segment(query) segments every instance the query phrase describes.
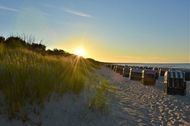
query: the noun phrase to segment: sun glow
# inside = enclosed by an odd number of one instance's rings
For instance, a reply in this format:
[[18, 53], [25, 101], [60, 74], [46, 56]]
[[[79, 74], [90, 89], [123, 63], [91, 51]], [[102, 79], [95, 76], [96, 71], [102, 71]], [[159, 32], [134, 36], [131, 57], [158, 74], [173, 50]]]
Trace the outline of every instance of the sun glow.
[[86, 56], [86, 52], [84, 48], [79, 47], [74, 50], [74, 54], [78, 55], [79, 56], [85, 57]]

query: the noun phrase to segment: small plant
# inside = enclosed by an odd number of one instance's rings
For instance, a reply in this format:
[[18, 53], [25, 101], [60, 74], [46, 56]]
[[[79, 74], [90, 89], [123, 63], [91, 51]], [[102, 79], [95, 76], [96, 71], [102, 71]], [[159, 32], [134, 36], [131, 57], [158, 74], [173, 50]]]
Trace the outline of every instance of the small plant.
[[99, 87], [98, 87], [95, 95], [96, 96], [92, 97], [91, 101], [90, 99], [89, 108], [94, 111], [106, 112], [108, 108], [108, 101], [106, 95], [107, 92], [109, 87], [109, 82], [107, 80], [103, 80], [102, 82], [101, 80]]

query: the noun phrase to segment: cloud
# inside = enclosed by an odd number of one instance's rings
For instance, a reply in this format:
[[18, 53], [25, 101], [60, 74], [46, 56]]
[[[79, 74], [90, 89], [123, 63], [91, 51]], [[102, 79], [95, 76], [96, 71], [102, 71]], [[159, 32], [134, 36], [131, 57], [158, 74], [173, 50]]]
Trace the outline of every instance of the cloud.
[[14, 12], [18, 12], [20, 10], [17, 9], [4, 6], [0, 5], [0, 10], [9, 11]]
[[[0, 5], [0, 12], [1, 10], [4, 11], [17, 12], [25, 12], [26, 10], [21, 9], [21, 10], [13, 8], [12, 8], [5, 6]], [[38, 12], [45, 16], [50, 16], [50, 14], [43, 11], [40, 11]], [[26, 9], [28, 8], [23, 8]], [[27, 13], [30, 14], [32, 13]]]
[[65, 8], [64, 11], [70, 14], [71, 14], [82, 17], [92, 18], [93, 16], [85, 13], [73, 10]]
[[66, 8], [61, 8], [63, 7], [59, 8], [56, 6], [48, 4], [44, 4], [45, 7], [56, 9], [62, 10], [67, 13], [78, 16], [83, 17], [89, 18], [93, 18], [93, 16], [89, 14], [83, 12], [70, 9]]

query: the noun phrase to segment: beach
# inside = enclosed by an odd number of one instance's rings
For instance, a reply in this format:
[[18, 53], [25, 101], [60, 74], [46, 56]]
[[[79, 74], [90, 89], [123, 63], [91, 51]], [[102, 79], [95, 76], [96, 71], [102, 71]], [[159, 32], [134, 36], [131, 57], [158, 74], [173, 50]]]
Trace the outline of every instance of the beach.
[[144, 126], [148, 125], [153, 126], [161, 125], [164, 126], [166, 125], [171, 126], [175, 125], [188, 126], [190, 125], [190, 86], [189, 81], [187, 84], [187, 96], [170, 95], [166, 95], [163, 91], [163, 78], [161, 77], [158, 79], [155, 86], [145, 86], [138, 81], [133, 81], [120, 75], [105, 67], [101, 67], [100, 69], [96, 70], [96, 74], [101, 77], [107, 79], [113, 88], [110, 88], [107, 93], [108, 103], [107, 110], [103, 113], [89, 110], [87, 102], [89, 96], [89, 92], [84, 92], [79, 95], [69, 94], [69, 93], [60, 98], [56, 98], [53, 96], [45, 103], [45, 107], [42, 109], [37, 108], [36, 113], [34, 114], [30, 114], [30, 120], [26, 120], [25, 122], [16, 119], [10, 120], [4, 114], [0, 115], [0, 124], [3, 126], [20, 126], [24, 125], [28, 126], [32, 125], [37, 126], [41, 125], [44, 126], [62, 126], [60, 125], [69, 126], [108, 126]]
[[132, 81], [127, 78], [125, 78], [118, 74], [113, 72], [106, 68], [102, 68], [99, 72], [106, 78], [110, 80], [118, 89], [113, 95], [114, 99], [111, 103], [112, 103], [114, 107], [113, 111], [115, 118], [117, 118], [118, 123], [116, 125], [124, 126], [127, 125], [137, 125], [141, 126], [150, 125], [154, 126], [161, 125], [165, 126], [166, 125], [172, 125], [170, 126], [177, 125], [186, 126], [190, 125], [190, 100], [189, 102], [190, 96], [190, 89], [189, 82], [187, 82], [187, 94], [186, 96], [170, 95], [166, 95], [163, 90], [163, 78], [161, 77], [158, 79], [155, 86], [145, 86], [140, 82], [136, 81]]

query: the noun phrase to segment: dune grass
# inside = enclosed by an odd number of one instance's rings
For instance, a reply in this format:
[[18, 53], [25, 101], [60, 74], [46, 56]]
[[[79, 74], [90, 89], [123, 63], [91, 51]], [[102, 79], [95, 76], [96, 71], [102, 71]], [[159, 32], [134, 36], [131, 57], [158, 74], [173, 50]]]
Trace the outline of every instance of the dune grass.
[[108, 105], [107, 107], [108, 102], [106, 96], [107, 89], [109, 88], [109, 82], [105, 80], [102, 80], [96, 90], [96, 94], [92, 97], [89, 103], [89, 108], [94, 111], [106, 112]]
[[43, 56], [37, 53], [28, 50], [23, 48], [8, 48], [0, 44], [0, 91], [4, 94], [6, 101], [8, 112], [9, 115], [13, 116], [22, 109], [21, 108], [27, 104], [43, 104], [46, 99], [53, 93], [57, 93], [61, 95], [67, 92], [70, 92], [78, 94], [82, 91], [85, 85], [85, 80], [88, 76], [88, 73], [93, 70], [96, 65], [89, 61], [82, 58], [76, 57], [78, 56], [63, 57], [47, 56]]

